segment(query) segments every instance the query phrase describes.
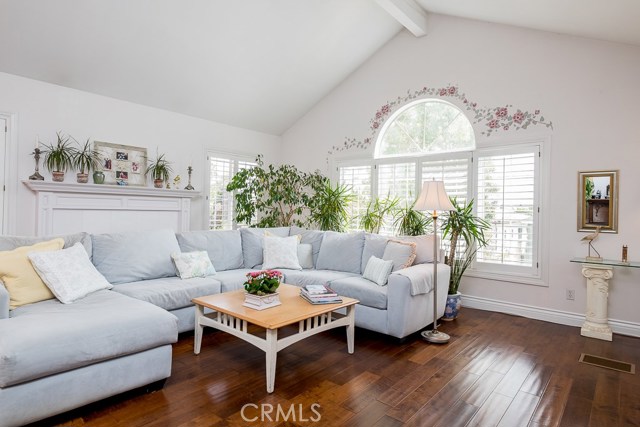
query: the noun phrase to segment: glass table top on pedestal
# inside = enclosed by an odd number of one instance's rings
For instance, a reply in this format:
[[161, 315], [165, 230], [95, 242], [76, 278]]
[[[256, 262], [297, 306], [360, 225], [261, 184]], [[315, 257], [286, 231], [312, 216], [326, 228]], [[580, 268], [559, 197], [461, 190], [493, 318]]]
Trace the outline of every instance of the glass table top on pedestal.
[[584, 322], [581, 328], [581, 335], [604, 340], [612, 341], [612, 331], [608, 321], [608, 303], [609, 281], [613, 276], [613, 271], [614, 267], [621, 267], [640, 268], [640, 262], [625, 262], [605, 259], [601, 260], [595, 260], [584, 258], [572, 258], [570, 262], [582, 264], [582, 274], [587, 280], [587, 308]]

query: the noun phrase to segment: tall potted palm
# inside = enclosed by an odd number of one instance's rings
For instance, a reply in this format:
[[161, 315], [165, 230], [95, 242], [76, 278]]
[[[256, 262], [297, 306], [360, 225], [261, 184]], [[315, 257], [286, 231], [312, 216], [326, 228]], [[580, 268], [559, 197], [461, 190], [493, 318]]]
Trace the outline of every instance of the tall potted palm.
[[349, 220], [348, 206], [355, 198], [351, 187], [337, 183], [333, 186], [327, 181], [323, 187], [319, 189], [312, 201], [310, 208], [310, 222], [316, 225], [321, 230], [342, 232], [346, 231]]
[[397, 235], [404, 236], [417, 236], [427, 234], [427, 229], [433, 220], [426, 216], [421, 212], [414, 209], [415, 201], [412, 205], [407, 204], [401, 208], [397, 208], [394, 214], [394, 224]]
[[[458, 203], [456, 198], [452, 196], [451, 201], [456, 209], [444, 215], [444, 220], [442, 225], [443, 239], [449, 238], [450, 245], [448, 255], [445, 260], [446, 264], [450, 266], [451, 270], [447, 303], [443, 320], [452, 320], [457, 317], [460, 306], [460, 299], [459, 286], [463, 274], [475, 259], [478, 249], [486, 246], [488, 242], [485, 236], [485, 230], [491, 228], [491, 224], [485, 220], [473, 215], [473, 198], [467, 203]], [[463, 248], [459, 243], [464, 242]]]
[[360, 227], [367, 232], [372, 233], [379, 233], [384, 224], [387, 217], [393, 216], [399, 202], [399, 198], [388, 198], [382, 199], [377, 197], [369, 203], [366, 210], [360, 218]]

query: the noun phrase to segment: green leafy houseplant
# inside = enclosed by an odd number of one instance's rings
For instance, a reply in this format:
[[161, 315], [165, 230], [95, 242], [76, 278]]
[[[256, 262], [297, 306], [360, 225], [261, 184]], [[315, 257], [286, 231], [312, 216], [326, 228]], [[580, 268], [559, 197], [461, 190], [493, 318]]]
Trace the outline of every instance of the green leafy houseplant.
[[78, 170], [77, 179], [77, 183], [84, 183], [88, 182], [88, 173], [92, 170], [96, 170], [100, 164], [102, 157], [99, 152], [91, 147], [91, 144], [89, 138], [85, 143], [81, 145], [79, 149], [75, 149], [72, 156], [72, 166]]
[[151, 175], [154, 181], [154, 187], [159, 188], [163, 188], [163, 183], [169, 180], [170, 175], [172, 171], [171, 163], [165, 158], [165, 154], [160, 154], [156, 153], [156, 159], [149, 164], [146, 170], [145, 175]]
[[262, 270], [264, 271], [251, 272], [246, 274], [247, 281], [244, 284], [244, 288], [247, 293], [261, 296], [275, 293], [277, 290], [283, 278], [283, 274], [279, 271], [275, 270]]
[[355, 196], [351, 193], [351, 187], [337, 183], [333, 186], [327, 181], [312, 200], [312, 205], [310, 208], [310, 221], [316, 225], [321, 230], [325, 230], [342, 232], [346, 231], [349, 219], [348, 206], [355, 200]]
[[365, 212], [360, 219], [360, 227], [364, 230], [371, 233], [379, 233], [385, 222], [386, 217], [393, 216], [399, 202], [399, 198], [389, 198], [381, 199], [377, 197], [369, 203]]
[[292, 225], [305, 226], [309, 221], [303, 217], [317, 202], [313, 200], [329, 180], [318, 172], [310, 173], [300, 171], [293, 165], [281, 165], [277, 167], [271, 164], [265, 167], [262, 155], [259, 155], [256, 160], [257, 166], [242, 170], [233, 176], [225, 190], [235, 192], [236, 214], [236, 219], [238, 223], [261, 227], [291, 226]]
[[[491, 227], [490, 223], [480, 218], [473, 215], [473, 199], [467, 203], [458, 204], [456, 198], [452, 196], [451, 201], [456, 209], [444, 215], [442, 227], [443, 235], [443, 239], [449, 238], [450, 243], [449, 252], [445, 263], [451, 267], [451, 273], [449, 285], [449, 294], [452, 295], [458, 292], [459, 287], [462, 276], [466, 270], [475, 258], [478, 249], [487, 245], [487, 241], [484, 232]], [[458, 245], [462, 241], [464, 241], [465, 248], [461, 250]]]
[[57, 142], [54, 144], [44, 144], [44, 165], [52, 174], [53, 181], [60, 182], [64, 181], [64, 174], [73, 164], [73, 158], [75, 153], [75, 149], [72, 145], [70, 136], [63, 136], [59, 131], [57, 134]]
[[394, 225], [396, 230], [396, 235], [411, 236], [415, 236], [427, 234], [428, 228], [432, 221], [432, 219], [426, 216], [422, 212], [414, 210], [415, 202], [410, 205], [408, 204], [401, 208], [398, 208], [395, 213]]

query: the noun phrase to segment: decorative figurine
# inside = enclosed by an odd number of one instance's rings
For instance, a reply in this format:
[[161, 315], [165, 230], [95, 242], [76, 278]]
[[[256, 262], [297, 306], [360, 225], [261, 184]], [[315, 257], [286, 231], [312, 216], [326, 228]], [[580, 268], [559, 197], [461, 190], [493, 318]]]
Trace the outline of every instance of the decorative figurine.
[[173, 188], [175, 189], [179, 189], [179, 186], [181, 179], [180, 175], [177, 175], [173, 180]]
[[194, 190], [194, 188], [191, 183], [192, 172], [193, 170], [192, 166], [188, 166], [187, 170], [188, 172], [188, 185], [183, 189], [188, 190]]
[[[600, 233], [601, 227], [597, 225], [596, 232], [588, 235], [582, 238], [581, 241], [587, 241], [589, 246], [588, 249], [588, 256], [585, 258], [589, 261], [602, 261], [602, 258], [597, 250], [593, 246], [592, 242], [597, 238]], [[597, 255], [598, 256], [591, 256], [591, 252], [592, 248]]]
[[628, 247], [627, 245], [623, 245], [622, 250], [622, 263], [628, 263]]
[[31, 154], [34, 155], [35, 165], [35, 173], [28, 177], [29, 180], [44, 180], [44, 178], [39, 172], [39, 165], [40, 155], [42, 152], [37, 146]]

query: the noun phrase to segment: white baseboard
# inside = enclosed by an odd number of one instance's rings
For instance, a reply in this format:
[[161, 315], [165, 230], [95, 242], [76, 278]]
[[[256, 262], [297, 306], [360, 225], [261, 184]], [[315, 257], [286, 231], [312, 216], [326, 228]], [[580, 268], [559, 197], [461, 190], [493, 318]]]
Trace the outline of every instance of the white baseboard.
[[[473, 296], [463, 294], [461, 299], [463, 307], [467, 307], [477, 309], [505, 313], [565, 325], [579, 327], [583, 324], [585, 318], [584, 314], [575, 313], [533, 306]], [[609, 324], [614, 333], [636, 337], [640, 337], [640, 323], [629, 322], [621, 320], [609, 319]]]

